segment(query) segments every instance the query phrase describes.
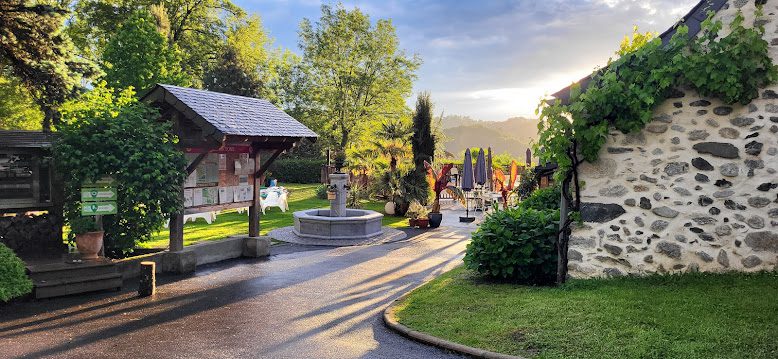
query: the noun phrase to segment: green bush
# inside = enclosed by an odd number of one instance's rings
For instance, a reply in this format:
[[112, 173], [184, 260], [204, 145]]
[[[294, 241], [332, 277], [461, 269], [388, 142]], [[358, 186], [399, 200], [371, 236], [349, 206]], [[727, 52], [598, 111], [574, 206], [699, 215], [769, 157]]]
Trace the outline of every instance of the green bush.
[[321, 179], [321, 167], [325, 164], [325, 160], [321, 159], [297, 158], [278, 159], [270, 166], [269, 171], [272, 172], [272, 177], [277, 179], [281, 183], [320, 183]]
[[561, 189], [559, 185], [554, 185], [554, 186], [538, 189], [531, 192], [524, 200], [519, 203], [518, 207], [525, 209], [546, 210], [557, 210], [560, 208], [561, 194]]
[[316, 187], [316, 197], [320, 199], [326, 200], [327, 199], [327, 195], [328, 185], [326, 184], [322, 184]]
[[[63, 123], [58, 126], [58, 139], [54, 147], [55, 161], [63, 177], [65, 201], [64, 211], [68, 224], [81, 222], [81, 187], [86, 182], [92, 182], [103, 177], [111, 177], [116, 181], [117, 197], [117, 214], [103, 216], [103, 222], [106, 256], [118, 258], [132, 251], [138, 243], [150, 240], [153, 233], [160, 229], [169, 216], [182, 208], [181, 187], [186, 177], [185, 170], [187, 164], [181, 151], [174, 146], [178, 139], [170, 133], [171, 123], [158, 121], [159, 111], [138, 101], [131, 90], [124, 90], [116, 93], [101, 83], [91, 91], [60, 107]], [[71, 232], [69, 237], [73, 241], [75, 233]]]
[[30, 293], [33, 287], [31, 280], [27, 277], [24, 263], [4, 244], [0, 243], [0, 301], [6, 302], [11, 299], [17, 297]]
[[520, 208], [512, 208], [505, 210], [499, 210], [489, 215], [473, 235], [472, 240], [468, 245], [464, 259], [466, 267], [488, 277], [524, 283], [545, 285], [554, 283], [556, 279], [557, 257], [555, 245], [559, 219], [559, 210], [539, 210]]

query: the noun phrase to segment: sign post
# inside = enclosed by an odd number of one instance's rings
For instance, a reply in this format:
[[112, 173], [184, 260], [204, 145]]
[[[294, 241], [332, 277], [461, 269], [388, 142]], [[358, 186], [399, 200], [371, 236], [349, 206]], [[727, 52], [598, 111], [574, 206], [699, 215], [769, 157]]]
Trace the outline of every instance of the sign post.
[[[83, 184], [81, 190], [81, 200], [82, 204], [81, 213], [82, 216], [95, 216], [96, 223], [99, 230], [103, 232], [102, 215], [109, 215], [117, 213], [117, 192], [114, 179], [109, 177], [104, 177], [97, 181]], [[100, 254], [104, 256], [104, 248], [100, 248]]]

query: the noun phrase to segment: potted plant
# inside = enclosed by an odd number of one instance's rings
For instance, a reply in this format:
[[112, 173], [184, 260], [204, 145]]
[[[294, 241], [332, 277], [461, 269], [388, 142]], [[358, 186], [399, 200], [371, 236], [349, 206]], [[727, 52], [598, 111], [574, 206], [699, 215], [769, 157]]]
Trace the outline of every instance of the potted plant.
[[327, 199], [330, 200], [334, 200], [336, 199], [337, 191], [337, 187], [335, 184], [331, 184], [327, 186]]
[[99, 230], [94, 218], [90, 217], [79, 216], [69, 222], [71, 233], [75, 235], [75, 240], [78, 251], [81, 255], [81, 258], [85, 260], [91, 260], [98, 259], [98, 254], [103, 245], [103, 240], [104, 232]]
[[514, 190], [514, 186], [516, 179], [518, 176], [518, 167], [515, 161], [512, 161], [510, 167], [510, 172], [507, 179], [505, 175], [502, 170], [496, 168], [493, 175], [493, 179], [495, 187], [494, 188], [501, 194], [503, 201], [503, 208], [507, 210], [508, 204], [508, 197], [510, 193]]
[[431, 228], [438, 228], [442, 220], [442, 213], [440, 213], [440, 196], [443, 190], [449, 191], [455, 199], [462, 201], [464, 200], [464, 195], [461, 190], [455, 186], [449, 184], [449, 171], [453, 168], [454, 164], [446, 164], [439, 170], [435, 170], [431, 164], [426, 161], [424, 163], [427, 173], [426, 177], [430, 188], [434, 193], [435, 197], [429, 217], [429, 223]]
[[410, 203], [407, 211], [405, 216], [409, 218], [409, 225], [412, 227], [427, 228], [429, 224], [429, 210], [418, 202], [419, 201], [415, 200]]

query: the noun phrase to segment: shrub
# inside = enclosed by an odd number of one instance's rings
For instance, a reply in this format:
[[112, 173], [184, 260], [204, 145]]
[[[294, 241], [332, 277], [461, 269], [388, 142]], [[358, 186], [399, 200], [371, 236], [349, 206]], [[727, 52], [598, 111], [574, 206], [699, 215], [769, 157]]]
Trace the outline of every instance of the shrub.
[[505, 210], [499, 210], [487, 216], [477, 232], [473, 233], [472, 240], [468, 245], [464, 259], [466, 267], [488, 277], [530, 284], [552, 285], [556, 280], [557, 256], [555, 247], [559, 218], [559, 210], [539, 210], [520, 208], [512, 208]]
[[0, 301], [6, 302], [11, 299], [17, 297], [30, 293], [33, 287], [31, 280], [27, 277], [24, 263], [7, 247], [0, 242]]
[[518, 207], [526, 209], [545, 210], [551, 209], [552, 210], [557, 210], [560, 208], [561, 194], [561, 188], [558, 184], [554, 186], [538, 189], [530, 193], [524, 200], [519, 203]]
[[316, 197], [320, 199], [326, 200], [327, 198], [328, 185], [326, 184], [322, 184], [316, 187]]
[[424, 206], [414, 199], [409, 205], [408, 209], [405, 213], [405, 216], [412, 219], [424, 219], [428, 218], [429, 210]]
[[346, 206], [349, 208], [359, 209], [362, 205], [361, 202], [367, 195], [367, 188], [361, 184], [355, 183], [351, 185], [350, 189], [347, 193]]
[[321, 179], [321, 167], [325, 164], [325, 160], [319, 159], [297, 158], [286, 158], [277, 160], [270, 166], [269, 170], [273, 173], [273, 177], [282, 183], [320, 183]]
[[115, 93], [103, 83], [74, 101], [66, 103], [60, 108], [64, 123], [58, 127], [58, 139], [54, 147], [55, 161], [63, 178], [65, 199], [64, 212], [68, 223], [81, 221], [81, 188], [83, 183], [95, 181], [105, 176], [113, 177], [116, 183], [117, 195], [117, 214], [103, 216], [104, 233], [106, 256], [119, 257], [133, 250], [137, 243], [149, 240], [154, 232], [160, 229], [169, 216], [182, 208], [181, 188], [185, 177], [186, 161], [181, 151], [175, 148], [176, 137], [170, 133], [171, 123], [158, 121], [159, 111], [137, 100], [130, 89]]

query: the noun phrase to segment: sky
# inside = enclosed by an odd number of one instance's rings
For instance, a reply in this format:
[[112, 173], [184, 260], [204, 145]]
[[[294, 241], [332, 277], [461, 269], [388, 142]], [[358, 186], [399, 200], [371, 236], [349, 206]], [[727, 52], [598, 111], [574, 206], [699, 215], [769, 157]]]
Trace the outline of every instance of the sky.
[[[501, 120], [517, 116], [535, 118], [534, 111], [541, 97], [554, 92], [585, 76], [612, 57], [623, 37], [631, 32], [635, 25], [642, 31], [663, 32], [689, 11], [698, 1], [692, 0], [545, 0], [528, 1], [386, 0], [372, 1], [342, 1], [347, 8], [358, 7], [374, 21], [378, 19], [391, 19], [400, 41], [400, 46], [408, 54], [418, 54], [423, 61], [414, 86], [414, 95], [407, 100], [412, 107], [417, 91], [430, 91], [435, 105], [435, 112], [468, 116], [480, 120]], [[249, 12], [258, 14], [276, 45], [300, 53], [297, 32], [302, 18], [317, 21], [322, 3], [336, 5], [334, 1], [300, 0], [232, 0]]]

